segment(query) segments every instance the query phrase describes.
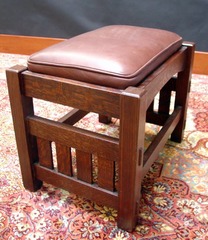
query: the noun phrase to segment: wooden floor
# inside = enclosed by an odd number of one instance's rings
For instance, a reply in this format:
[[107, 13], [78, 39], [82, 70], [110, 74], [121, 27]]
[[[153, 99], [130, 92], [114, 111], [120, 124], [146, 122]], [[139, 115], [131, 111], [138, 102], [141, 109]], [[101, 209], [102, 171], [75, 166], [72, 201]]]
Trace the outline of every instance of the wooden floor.
[[[65, 39], [36, 37], [26, 36], [8, 35], [0, 34], [0, 52], [7, 53], [22, 54], [29, 55], [46, 47], [64, 40]], [[208, 52], [195, 52], [195, 57], [194, 62], [193, 73], [198, 74], [203, 74], [208, 75]]]

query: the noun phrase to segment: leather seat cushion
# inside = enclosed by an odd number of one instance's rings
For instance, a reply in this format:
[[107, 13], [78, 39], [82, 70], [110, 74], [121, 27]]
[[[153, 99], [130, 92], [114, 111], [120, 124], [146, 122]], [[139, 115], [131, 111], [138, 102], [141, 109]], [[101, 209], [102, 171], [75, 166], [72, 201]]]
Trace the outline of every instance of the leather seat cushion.
[[168, 31], [157, 29], [120, 25], [107, 26], [90, 32], [82, 34], [46, 48], [30, 56], [28, 63], [28, 69], [31, 71], [81, 81], [120, 89], [124, 89], [129, 86], [135, 86], [156, 68], [175, 52], [179, 49], [182, 44], [182, 38], [176, 34]]

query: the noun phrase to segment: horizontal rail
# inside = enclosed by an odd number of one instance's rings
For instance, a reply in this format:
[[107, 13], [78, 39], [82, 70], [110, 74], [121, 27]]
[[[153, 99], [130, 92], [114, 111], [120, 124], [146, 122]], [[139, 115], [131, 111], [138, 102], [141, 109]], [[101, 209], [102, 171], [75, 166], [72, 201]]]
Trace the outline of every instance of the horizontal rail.
[[120, 113], [119, 110], [119, 105], [120, 95], [121, 91], [116, 89], [104, 87], [78, 81], [62, 78], [52, 76], [48, 76], [43, 74], [33, 73], [29, 71], [25, 71], [22, 75], [23, 77], [22, 92], [27, 96], [65, 105], [83, 110], [89, 112], [95, 112], [100, 114], [114, 117], [118, 118]]
[[76, 109], [72, 109], [71, 111], [58, 120], [59, 122], [68, 124], [73, 125], [83, 118], [84, 116], [88, 114], [88, 112], [82, 110]]
[[98, 155], [110, 161], [119, 161], [119, 143], [118, 139], [109, 136], [103, 135], [83, 129], [58, 122], [57, 122], [39, 117], [35, 116], [33, 117], [28, 117], [27, 119], [29, 127], [30, 133], [35, 136], [45, 139], [49, 141], [53, 141], [69, 147], [71, 147], [87, 152], [100, 154]]
[[96, 202], [96, 203], [112, 207], [116, 209], [118, 208], [118, 194], [117, 192], [113, 192], [103, 189], [99, 187], [95, 184], [90, 184], [79, 180], [73, 177], [67, 176], [63, 174], [59, 173], [54, 170], [51, 170], [41, 166], [38, 164], [34, 164], [35, 174], [37, 179], [41, 180], [53, 185], [64, 189], [73, 193], [91, 200]]

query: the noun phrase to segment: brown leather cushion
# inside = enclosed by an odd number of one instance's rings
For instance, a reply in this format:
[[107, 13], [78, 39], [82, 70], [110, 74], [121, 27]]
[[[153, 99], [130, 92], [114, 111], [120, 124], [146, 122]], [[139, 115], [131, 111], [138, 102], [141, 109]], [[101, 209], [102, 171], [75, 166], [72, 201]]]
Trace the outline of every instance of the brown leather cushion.
[[123, 89], [129, 86], [137, 85], [141, 80], [162, 63], [162, 62], [179, 49], [182, 43], [182, 38], [174, 33], [162, 30], [130, 26], [116, 25], [104, 27], [87, 33], [85, 33], [47, 48], [32, 55], [28, 61], [28, 67], [30, 71], [82, 81], [115, 88]]

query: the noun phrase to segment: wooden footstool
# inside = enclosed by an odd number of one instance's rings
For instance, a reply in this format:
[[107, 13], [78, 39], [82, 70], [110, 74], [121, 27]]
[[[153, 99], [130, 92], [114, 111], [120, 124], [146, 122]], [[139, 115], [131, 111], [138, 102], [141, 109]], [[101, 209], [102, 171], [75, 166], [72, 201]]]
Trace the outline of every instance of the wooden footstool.
[[[183, 43], [181, 37], [174, 33], [162, 30], [129, 26], [108, 26], [75, 37], [52, 46], [34, 54], [28, 59], [28, 69], [21, 66], [16, 66], [7, 71], [7, 80], [22, 175], [25, 188], [31, 191], [35, 191], [41, 187], [43, 181], [67, 190], [101, 204], [113, 207], [118, 210], [118, 227], [131, 232], [137, 224], [137, 213], [141, 192], [141, 183], [143, 178], [169, 138], [178, 142], [182, 140], [187, 108], [187, 104], [194, 50], [194, 44], [188, 43]], [[90, 112], [98, 113], [101, 122], [109, 122], [112, 117], [120, 119], [119, 139], [75, 127], [75, 123]], [[37, 98], [75, 108], [58, 121], [54, 121], [34, 115], [33, 98]], [[161, 126], [161, 129], [148, 148], [144, 150], [145, 126], [146, 121]], [[72, 167], [71, 147], [75, 149], [77, 172], [75, 176]], [[92, 176], [93, 157], [97, 159], [97, 180], [95, 183]], [[56, 148], [57, 168], [54, 168], [54, 161], [51, 147], [52, 141]], [[175, 91], [174, 110], [170, 111], [171, 91]], [[116, 164], [118, 168], [118, 188], [115, 187], [115, 168]], [[154, 108], [154, 98], [159, 93], [159, 103], [157, 109]]]

